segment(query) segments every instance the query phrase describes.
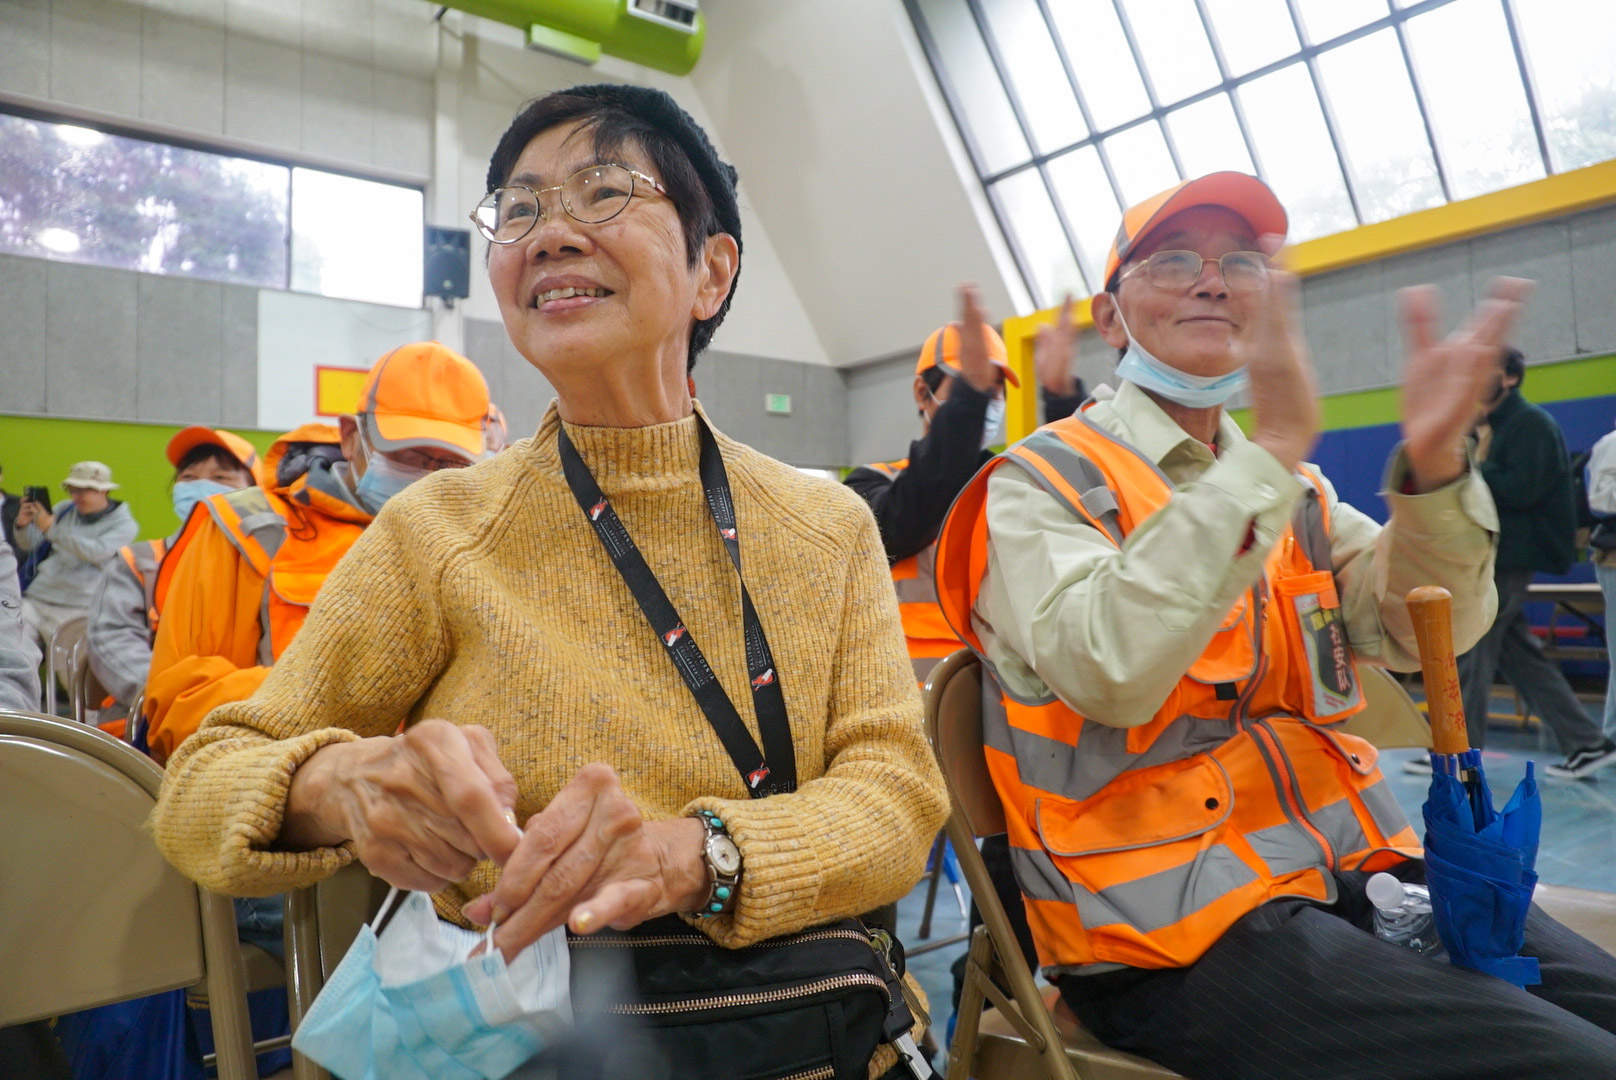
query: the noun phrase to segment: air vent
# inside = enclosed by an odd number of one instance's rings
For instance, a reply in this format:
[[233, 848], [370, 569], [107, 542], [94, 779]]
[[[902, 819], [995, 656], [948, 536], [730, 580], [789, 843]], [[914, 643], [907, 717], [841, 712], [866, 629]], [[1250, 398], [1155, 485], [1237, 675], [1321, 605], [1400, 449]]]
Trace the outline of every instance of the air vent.
[[630, 0], [626, 9], [628, 14], [690, 34], [695, 34], [698, 11], [698, 0]]

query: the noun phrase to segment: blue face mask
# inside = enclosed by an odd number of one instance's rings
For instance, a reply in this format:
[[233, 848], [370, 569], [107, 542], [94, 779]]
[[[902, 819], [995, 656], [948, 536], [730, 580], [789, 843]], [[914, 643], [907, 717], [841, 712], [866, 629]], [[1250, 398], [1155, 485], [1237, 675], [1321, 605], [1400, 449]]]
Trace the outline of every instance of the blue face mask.
[[985, 450], [1000, 440], [1006, 409], [1006, 402], [1002, 397], [990, 400], [986, 408], [981, 448]]
[[377, 514], [389, 499], [423, 477], [429, 475], [430, 471], [402, 465], [374, 450], [362, 435], [361, 440], [366, 460], [366, 469], [355, 485], [355, 492], [362, 505], [372, 514]]
[[[538, 1053], [549, 1042], [547, 1035], [570, 1023], [569, 962], [563, 929], [554, 931], [519, 954], [508, 967], [487, 936], [439, 922], [426, 893], [409, 893], [380, 937], [366, 925], [296, 1030], [293, 1047], [344, 1080], [501, 1080]], [[466, 956], [478, 942], [490, 942], [486, 953], [473, 959]], [[387, 912], [397, 894], [395, 889], [380, 909]]]
[[199, 502], [214, 495], [228, 493], [237, 489], [214, 480], [201, 479], [182, 481], [174, 484], [171, 492], [175, 514], [182, 523], [188, 521], [191, 512]]
[[1199, 376], [1180, 371], [1166, 364], [1144, 349], [1128, 329], [1119, 304], [1115, 308], [1128, 339], [1128, 347], [1116, 370], [1119, 377], [1186, 407], [1203, 408], [1223, 405], [1229, 398], [1249, 385], [1249, 378], [1245, 367], [1222, 376]]

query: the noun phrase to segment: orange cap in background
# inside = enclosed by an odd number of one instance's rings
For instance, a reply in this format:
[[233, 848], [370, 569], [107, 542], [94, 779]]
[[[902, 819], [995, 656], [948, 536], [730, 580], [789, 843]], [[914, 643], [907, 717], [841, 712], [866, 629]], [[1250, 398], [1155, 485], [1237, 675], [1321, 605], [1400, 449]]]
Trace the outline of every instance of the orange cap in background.
[[231, 454], [258, 480], [259, 456], [255, 447], [244, 438], [232, 432], [220, 429], [211, 429], [201, 426], [192, 426], [183, 429], [174, 435], [167, 445], [166, 454], [168, 462], [176, 468], [189, 452], [201, 445], [213, 445], [221, 447]]
[[463, 455], [476, 462], [485, 455], [485, 431], [490, 411], [490, 396], [484, 376], [470, 360], [435, 341], [406, 344], [385, 355], [372, 368], [361, 389], [359, 411], [365, 419], [366, 432], [377, 450], [387, 451], [426, 446], [437, 447]]
[[[961, 332], [958, 324], [951, 323], [933, 332], [926, 340], [921, 350], [915, 371], [917, 375], [935, 367], [956, 378], [962, 375], [959, 363]], [[1008, 365], [1006, 347], [1002, 338], [992, 326], [984, 324], [983, 331], [990, 361], [1002, 370], [1007, 381], [1013, 386], [1020, 387], [1018, 376]]]
[[1174, 214], [1191, 207], [1208, 205], [1226, 208], [1243, 218], [1259, 236], [1272, 235], [1284, 236], [1289, 226], [1286, 212], [1269, 186], [1257, 177], [1234, 171], [1223, 171], [1184, 181], [1127, 209], [1106, 260], [1104, 275], [1105, 290], [1115, 287], [1114, 278], [1123, 263], [1155, 227]]

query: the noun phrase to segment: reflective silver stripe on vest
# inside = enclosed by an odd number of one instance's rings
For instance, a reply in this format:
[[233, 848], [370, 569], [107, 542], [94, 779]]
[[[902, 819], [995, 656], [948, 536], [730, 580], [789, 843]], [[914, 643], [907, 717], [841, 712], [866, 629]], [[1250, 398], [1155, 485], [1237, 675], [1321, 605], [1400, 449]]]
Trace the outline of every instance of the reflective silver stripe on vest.
[[1013, 870], [1020, 889], [1029, 899], [1073, 904], [1076, 890], [1059, 869], [1055, 867], [1049, 855], [1043, 849], [1031, 850], [1010, 845], [1009, 850]]
[[1397, 801], [1387, 781], [1383, 778], [1359, 794], [1374, 821], [1384, 836], [1389, 839], [1409, 826], [1409, 822]]
[[133, 558], [135, 572], [141, 583], [148, 619], [156, 606], [156, 591], [159, 563], [150, 541], [137, 543], [130, 548]]
[[915, 557], [916, 577], [899, 580], [893, 580], [899, 603], [917, 603], [938, 604], [935, 576], [936, 544], [932, 543]]
[[1167, 726], [1145, 753], [1131, 754], [1127, 749], [1128, 729], [1108, 727], [1100, 723], [1084, 722], [1080, 747], [1011, 725], [1001, 700], [993, 702], [994, 707], [983, 709], [984, 744], [1015, 758], [1021, 783], [1077, 802], [1090, 798], [1124, 772], [1150, 767], [1212, 751], [1236, 734], [1236, 726], [1230, 721], [1184, 717]]
[[1130, 925], [1143, 934], [1154, 933], [1198, 911], [1231, 892], [1258, 880], [1258, 876], [1229, 846], [1215, 843], [1189, 862], [1093, 893], [1074, 883], [1071, 888], [1081, 922], [1088, 929], [1121, 923]]
[[[1124, 538], [1117, 515], [1117, 499], [1106, 483], [1104, 473], [1088, 458], [1072, 448], [1058, 437], [1046, 431], [1037, 431], [1019, 445], [1047, 461], [1076, 491], [1083, 506], [1103, 527], [1112, 541], [1120, 548]], [[1015, 463], [1041, 488], [1077, 518], [1088, 520], [1071, 501], [1067, 494], [1056, 487], [1050, 479], [1028, 462], [1014, 454], [1009, 454], [1005, 460]], [[1091, 499], [1100, 512], [1090, 509]]]
[[1298, 542], [1315, 570], [1334, 570], [1330, 539], [1325, 520], [1325, 509], [1322, 504], [1319, 489], [1309, 480], [1305, 485], [1304, 497], [1300, 500], [1292, 516], [1292, 528]]
[[1371, 843], [1357, 818], [1355, 809], [1350, 799], [1344, 797], [1319, 809], [1309, 811], [1309, 819], [1329, 840], [1338, 858], [1368, 848]]
[[1259, 857], [1266, 863], [1272, 876], [1277, 877], [1309, 868], [1323, 868], [1324, 864], [1317, 842], [1298, 826], [1289, 821], [1247, 833], [1245, 838]]

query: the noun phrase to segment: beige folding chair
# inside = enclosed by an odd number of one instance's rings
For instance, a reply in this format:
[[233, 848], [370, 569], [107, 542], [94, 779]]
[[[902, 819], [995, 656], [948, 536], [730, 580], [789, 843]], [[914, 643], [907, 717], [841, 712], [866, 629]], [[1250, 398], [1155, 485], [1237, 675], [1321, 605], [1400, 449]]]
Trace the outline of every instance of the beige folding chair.
[[82, 616], [64, 621], [53, 634], [46, 652], [45, 713], [56, 715], [58, 684], [71, 690], [73, 670], [79, 655], [88, 651], [85, 642], [88, 618]]
[[1391, 673], [1382, 668], [1359, 664], [1358, 668], [1365, 700], [1365, 708], [1346, 721], [1340, 730], [1364, 739], [1379, 749], [1418, 747], [1429, 748], [1431, 744], [1429, 722], [1401, 684]]
[[73, 650], [70, 660], [69, 678], [67, 684], [70, 709], [73, 719], [80, 723], [91, 724], [101, 710], [101, 705], [109, 696], [106, 690], [94, 673], [90, 663], [90, 650], [87, 634]]
[[[1136, 1056], [1104, 1046], [1080, 1025], [1052, 988], [1040, 995], [978, 850], [976, 839], [1006, 831], [1004, 812], [989, 775], [982, 749], [982, 674], [979, 660], [966, 649], [943, 660], [932, 672], [925, 693], [927, 729], [950, 792], [953, 810], [945, 827], [984, 922], [972, 934], [955, 1035], [949, 1053], [948, 1080], [997, 1080], [1042, 1074], [1053, 1080], [1166, 1080], [1180, 1075]], [[995, 1007], [983, 1013], [984, 998]]]
[[219, 1080], [253, 1080], [256, 1076], [247, 1006], [247, 964], [238, 945], [232, 901], [195, 886], [165, 861], [143, 829], [162, 780], [161, 770], [146, 757], [95, 728], [38, 714], [0, 710], [0, 841], [0, 996], [0, 1026], [21, 1023], [182, 987], [205, 986], [210, 1004]]
[[[288, 892], [286, 904], [286, 969], [292, 1030], [294, 1034], [324, 983], [342, 959], [360, 931], [379, 908], [388, 890], [387, 884], [369, 874], [357, 861], [317, 885]], [[327, 1071], [294, 1050], [293, 1061], [293, 1080], [330, 1080]]]

